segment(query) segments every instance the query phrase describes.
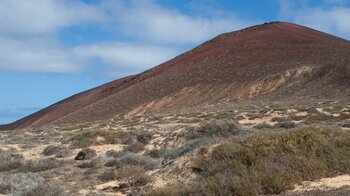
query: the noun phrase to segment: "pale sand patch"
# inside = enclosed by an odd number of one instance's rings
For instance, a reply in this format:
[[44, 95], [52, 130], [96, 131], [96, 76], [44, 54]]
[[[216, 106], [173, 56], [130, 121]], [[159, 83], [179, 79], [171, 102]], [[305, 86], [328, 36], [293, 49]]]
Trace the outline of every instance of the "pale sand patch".
[[153, 182], [152, 181], [153, 188], [158, 189], [165, 187], [168, 183], [169, 185], [169, 180], [164, 179], [164, 177], [160, 175], [157, 176], [155, 175], [156, 176]]
[[97, 136], [96, 141], [98, 143], [103, 143], [105, 140], [105, 138], [100, 136]]
[[256, 125], [265, 123], [273, 126], [274, 125], [278, 123], [279, 122], [273, 122], [272, 119], [276, 117], [285, 117], [285, 115], [277, 111], [272, 111], [274, 112], [268, 112], [265, 116], [261, 118], [257, 118], [250, 120], [247, 116], [248, 113], [246, 112], [241, 113], [241, 114], [244, 118], [244, 119], [237, 121], [240, 123], [238, 124], [247, 125]]
[[33, 160], [38, 159], [44, 155], [41, 154], [46, 147], [52, 145], [62, 145], [59, 143], [52, 143], [54, 144], [44, 145], [38, 145], [38, 146], [27, 149], [22, 150], [21, 152], [23, 155], [25, 159], [30, 160], [28, 159]]
[[[101, 184], [95, 186], [95, 190], [97, 190], [101, 191], [105, 190], [109, 188], [113, 188], [119, 186], [120, 182], [121, 181], [112, 181], [110, 182], [109, 182]], [[107, 193], [109, 192], [104, 191], [104, 194], [107, 195], [123, 196], [127, 195], [127, 193], [123, 193], [119, 192]]]
[[350, 175], [342, 175], [340, 176], [339, 176], [331, 178], [323, 178], [317, 181], [306, 181], [301, 184], [303, 185], [296, 185], [294, 190], [291, 192], [302, 192], [314, 190], [330, 190], [339, 188], [345, 186], [349, 186], [350, 184]]
[[[99, 192], [97, 192], [92, 190], [81, 189], [80, 191], [79, 189], [79, 194], [82, 195], [86, 195], [90, 193], [96, 193], [96, 195], [101, 195], [97, 193]], [[103, 195], [111, 196], [114, 195], [112, 196], [117, 195], [125, 195], [127, 194], [117, 193], [113, 193], [103, 192]]]
[[326, 115], [331, 116], [337, 117], [341, 115], [337, 113], [335, 114], [333, 114], [329, 112], [323, 110], [325, 109], [321, 108], [316, 108], [317, 111]]
[[298, 111], [299, 110], [293, 109], [288, 109], [287, 112], [290, 113], [294, 113]]
[[119, 185], [120, 183], [120, 181], [111, 181], [109, 182], [100, 184], [95, 186], [95, 189], [98, 190], [103, 190], [109, 188], [115, 187]]
[[350, 108], [344, 108], [340, 111], [346, 114], [350, 114]]
[[103, 154], [105, 154], [107, 151], [112, 150], [119, 151], [123, 149], [123, 145], [119, 144], [107, 144], [103, 145], [93, 146], [88, 147], [97, 151], [96, 152], [98, 155]]
[[5, 145], [1, 145], [0, 147], [3, 148], [1, 149], [5, 151], [11, 148], [14, 148], [19, 151], [22, 149], [19, 147], [19, 144], [7, 144]]
[[308, 114], [308, 112], [304, 111], [303, 112], [299, 112], [293, 115], [298, 116], [307, 116]]

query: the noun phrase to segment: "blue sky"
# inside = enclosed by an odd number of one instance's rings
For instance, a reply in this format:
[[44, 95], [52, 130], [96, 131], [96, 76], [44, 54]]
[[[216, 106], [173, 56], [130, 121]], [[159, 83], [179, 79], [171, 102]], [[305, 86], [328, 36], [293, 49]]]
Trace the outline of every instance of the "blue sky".
[[0, 124], [11, 122], [74, 94], [105, 83], [124, 76], [141, 72], [178, 55], [219, 34], [266, 22], [279, 20], [301, 24], [345, 38], [350, 40], [350, 0], [207, 0], [47, 0], [0, 0], [0, 7], [0, 117]]

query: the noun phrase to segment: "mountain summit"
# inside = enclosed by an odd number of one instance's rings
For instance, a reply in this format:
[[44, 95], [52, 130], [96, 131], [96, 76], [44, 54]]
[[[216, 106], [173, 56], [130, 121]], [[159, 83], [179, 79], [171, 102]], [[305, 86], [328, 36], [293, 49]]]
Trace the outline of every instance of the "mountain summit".
[[107, 119], [117, 115], [145, 115], [154, 113], [191, 111], [219, 105], [225, 105], [229, 108], [231, 103], [241, 103], [253, 100], [257, 101], [264, 100], [268, 104], [277, 101], [313, 100], [317, 101], [322, 100], [337, 99], [337, 97], [350, 97], [350, 42], [346, 40], [305, 27], [289, 23], [279, 22], [275, 22], [251, 27], [238, 31], [223, 34], [169, 61], [137, 75], [129, 76], [81, 93], [68, 98], [11, 124], [2, 126], [1, 129], [14, 129], [73, 123], [79, 123]]

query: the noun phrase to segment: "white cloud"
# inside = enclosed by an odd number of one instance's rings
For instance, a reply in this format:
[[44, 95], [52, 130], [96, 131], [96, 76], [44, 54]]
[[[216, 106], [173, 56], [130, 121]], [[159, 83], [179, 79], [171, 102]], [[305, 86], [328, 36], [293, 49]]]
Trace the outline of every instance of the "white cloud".
[[153, 46], [138, 44], [133, 44], [117, 42], [115, 43], [101, 43], [76, 47], [73, 52], [78, 56], [83, 59], [87, 59], [90, 61], [96, 58], [112, 68], [113, 70], [121, 72], [139, 72], [149, 68], [160, 63], [164, 62], [170, 58], [173, 57], [179, 53], [179, 50], [172, 47]]
[[105, 17], [104, 13], [100, 11], [98, 7], [85, 4], [79, 1], [59, 0], [27, 0], [23, 1], [15, 0], [2, 0], [0, 3], [0, 18], [1, 22], [0, 29], [0, 34], [5, 34], [8, 36], [17, 35], [22, 36], [47, 34], [48, 33], [54, 33], [61, 28], [86, 22], [95, 22], [102, 21]]
[[[96, 59], [106, 65], [102, 70], [110, 69], [114, 72], [127, 73], [136, 73], [157, 65], [179, 54], [184, 49], [207, 40], [221, 33], [238, 29], [248, 26], [247, 22], [238, 19], [229, 13], [214, 9], [213, 13], [221, 13], [204, 16], [195, 16], [162, 6], [151, 0], [133, 1], [121, 0], [117, 1], [111, 0], [102, 0], [101, 3], [89, 4], [82, 1], [60, 0], [0, 0], [0, 47], [0, 70], [23, 72], [68, 73], [74, 73], [82, 71], [92, 64]], [[99, 28], [112, 32], [127, 39], [120, 40], [116, 39], [99, 41], [70, 46], [65, 45], [59, 38], [60, 32], [67, 28], [86, 25], [93, 24]]]
[[100, 8], [77, 1], [59, 0], [27, 0], [23, 1], [15, 0], [2, 0], [0, 3], [0, 51], [0, 70], [26, 72], [66, 73], [79, 72], [84, 66], [84, 59], [77, 59], [72, 52], [72, 48], [63, 47], [63, 44], [58, 40], [59, 30], [76, 25], [80, 25], [86, 23], [93, 23], [105, 21], [105, 14]]
[[236, 30], [249, 26], [250, 23], [238, 19], [229, 14], [225, 15], [221, 13], [220, 17], [216, 16], [208, 17], [194, 17], [169, 8], [162, 7], [151, 1], [135, 1], [135, 0], [128, 3], [119, 3], [112, 7], [113, 16], [119, 21], [119, 25], [117, 28], [127, 34], [162, 43], [179, 44], [197, 44], [224, 32]]
[[307, 4], [301, 4], [296, 1], [291, 2], [291, 1], [286, 0], [281, 2], [281, 7], [280, 14], [283, 19], [291, 20], [296, 23], [311, 27], [328, 33], [333, 34], [344, 37], [349, 39], [350, 29], [350, 8], [344, 5], [342, 6], [343, 1], [329, 2], [325, 2], [326, 4], [320, 6], [314, 7]]
[[64, 73], [70, 73], [79, 71], [83, 66], [83, 59], [77, 59], [71, 51], [71, 49], [66, 49], [62, 47], [56, 41], [49, 38], [31, 39], [18, 40], [16, 39], [5, 39], [0, 37], [0, 51], [2, 51], [0, 54], [0, 69], [9, 71], [30, 72]]

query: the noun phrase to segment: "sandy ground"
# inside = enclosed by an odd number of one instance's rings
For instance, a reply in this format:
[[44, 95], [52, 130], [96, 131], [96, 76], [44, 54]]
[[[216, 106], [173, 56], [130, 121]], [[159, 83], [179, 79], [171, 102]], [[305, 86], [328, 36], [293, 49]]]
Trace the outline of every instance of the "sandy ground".
[[350, 175], [340, 175], [342, 176], [338, 176], [330, 178], [323, 178], [317, 181], [306, 181], [304, 182], [300, 185], [296, 185], [294, 190], [292, 191], [295, 192], [302, 192], [314, 190], [330, 190], [340, 188], [344, 186], [350, 186]]

